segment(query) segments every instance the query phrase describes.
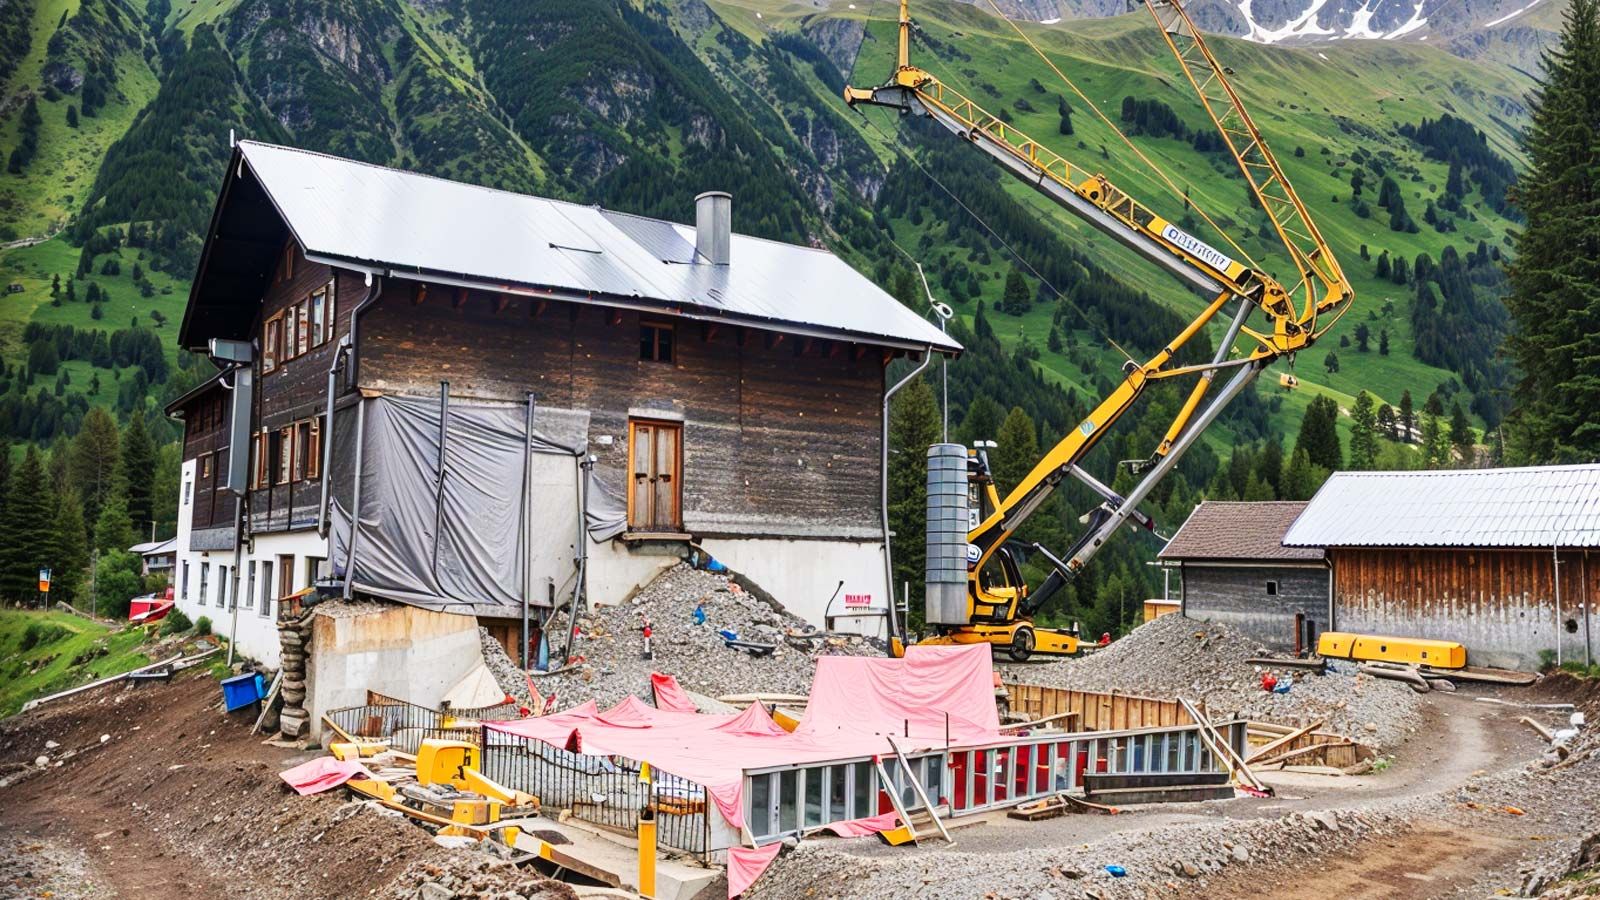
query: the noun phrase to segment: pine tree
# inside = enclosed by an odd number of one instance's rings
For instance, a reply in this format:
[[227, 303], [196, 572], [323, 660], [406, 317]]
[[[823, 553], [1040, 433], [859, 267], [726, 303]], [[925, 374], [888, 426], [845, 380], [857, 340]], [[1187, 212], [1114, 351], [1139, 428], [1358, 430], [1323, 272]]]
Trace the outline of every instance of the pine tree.
[[979, 395], [970, 402], [958, 430], [960, 442], [970, 447], [980, 440], [996, 440], [1004, 413], [995, 401], [986, 395]]
[[77, 599], [89, 561], [87, 534], [80, 495], [74, 487], [69, 486], [58, 496], [52, 534], [51, 567], [53, 571], [52, 597], [72, 603]]
[[1375, 468], [1379, 449], [1378, 434], [1378, 424], [1375, 399], [1369, 392], [1362, 390], [1358, 395], [1352, 411], [1352, 429], [1350, 449], [1350, 468], [1354, 470], [1370, 470]]
[[134, 411], [122, 436], [120, 465], [121, 481], [125, 485], [131, 526], [136, 535], [147, 536], [155, 516], [151, 501], [152, 486], [157, 460], [157, 451], [146, 427], [143, 409]]
[[1313, 465], [1332, 471], [1342, 468], [1342, 450], [1337, 432], [1338, 405], [1331, 397], [1318, 396], [1311, 401], [1307, 408], [1295, 446], [1297, 452], [1304, 451]]
[[1392, 441], [1398, 439], [1398, 423], [1394, 408], [1388, 404], [1384, 404], [1379, 407], [1377, 414], [1377, 426], [1380, 434]]
[[1389, 355], [1390, 344], [1389, 339], [1389, 334], [1387, 329], [1381, 329], [1379, 335], [1379, 354], [1383, 356]]
[[1513, 458], [1526, 462], [1588, 461], [1600, 456], [1600, 378], [1593, 363], [1600, 355], [1600, 229], [1600, 0], [1573, 0], [1566, 10], [1559, 48], [1544, 53], [1544, 80], [1532, 103], [1531, 122], [1523, 135], [1530, 166], [1517, 180], [1514, 200], [1528, 219], [1516, 238], [1516, 262], [1509, 267], [1510, 291], [1504, 302], [1515, 324], [1505, 345], [1524, 377], [1517, 387], [1517, 405], [1507, 427]]
[[1412, 397], [1408, 388], [1403, 391], [1399, 410], [1398, 423], [1400, 434], [1399, 440], [1408, 444], [1413, 442], [1416, 428], [1416, 420]]
[[[924, 588], [927, 448], [940, 439], [940, 415], [934, 391], [924, 378], [919, 377], [908, 384], [893, 397], [889, 427], [890, 457], [888, 477], [890, 526], [894, 534], [892, 547], [896, 588], [909, 582], [912, 598], [922, 597]], [[921, 605], [913, 601], [909, 607], [914, 614], [920, 612]]]
[[1455, 451], [1466, 465], [1471, 465], [1475, 456], [1476, 436], [1466, 415], [1459, 402], [1453, 402], [1448, 438]]
[[1013, 267], [1008, 274], [1005, 284], [1002, 298], [998, 305], [1000, 311], [1012, 315], [1021, 315], [1027, 312], [1032, 303], [1032, 296], [1020, 272]]
[[1272, 489], [1273, 499], [1282, 498], [1283, 471], [1285, 462], [1282, 446], [1274, 436], [1266, 441], [1256, 461], [1255, 474]]
[[1364, 353], [1369, 352], [1370, 330], [1369, 326], [1364, 322], [1356, 324], [1355, 333], [1356, 344], [1358, 351]]
[[1310, 500], [1327, 477], [1328, 471], [1317, 466], [1312, 463], [1306, 450], [1297, 448], [1292, 455], [1283, 475], [1282, 500]]
[[103, 553], [114, 551], [127, 551], [138, 539], [131, 527], [127, 511], [127, 500], [124, 492], [118, 488], [104, 503], [94, 527], [94, 547]]
[[1377, 278], [1388, 279], [1391, 275], [1391, 262], [1387, 251], [1383, 251], [1379, 256], [1376, 265], [1375, 274]]
[[1324, 360], [1324, 365], [1327, 371], [1331, 374], [1339, 372], [1340, 363], [1336, 352], [1330, 351], [1326, 356]]
[[990, 455], [992, 471], [1002, 498], [1017, 486], [1040, 458], [1036, 427], [1032, 419], [1019, 407], [1014, 407], [1007, 415], [1001, 425], [996, 440], [998, 446]]
[[115, 422], [101, 406], [91, 406], [85, 415], [78, 434], [73, 440], [70, 464], [72, 481], [82, 493], [86, 521], [97, 521], [103, 504], [111, 493], [119, 470], [120, 450], [120, 436]]
[[38, 596], [38, 569], [49, 566], [52, 544], [53, 500], [47, 475], [40, 455], [34, 446], [29, 444], [22, 461], [10, 477], [0, 532], [0, 596], [16, 602], [31, 601]]
[[1451, 463], [1450, 444], [1447, 431], [1444, 427], [1438, 415], [1426, 414], [1422, 417], [1421, 432], [1421, 440], [1425, 467], [1430, 469], [1447, 468]]

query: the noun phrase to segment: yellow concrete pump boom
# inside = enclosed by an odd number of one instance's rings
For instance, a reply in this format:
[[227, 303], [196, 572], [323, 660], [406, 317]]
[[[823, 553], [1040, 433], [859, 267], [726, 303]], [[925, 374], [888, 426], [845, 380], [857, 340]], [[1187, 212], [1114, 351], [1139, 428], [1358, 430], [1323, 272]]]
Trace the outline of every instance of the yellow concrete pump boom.
[[[973, 459], [980, 490], [978, 525], [969, 532], [969, 621], [931, 639], [936, 642], [1006, 644], [1018, 659], [1035, 652], [1075, 652], [1076, 635], [1033, 628], [1031, 618], [1056, 591], [1074, 577], [1112, 534], [1130, 518], [1149, 524], [1136, 508], [1220, 412], [1270, 363], [1308, 347], [1349, 308], [1354, 295], [1339, 265], [1205, 41], [1178, 0], [1144, 0], [1172, 52], [1292, 260], [1296, 278], [1288, 287], [1267, 273], [1231, 257], [1160, 216], [1100, 174], [1068, 161], [910, 62], [911, 23], [907, 0], [900, 0], [897, 68], [888, 82], [875, 88], [845, 88], [846, 103], [885, 106], [928, 117], [991, 155], [1002, 167], [1092, 226], [1166, 270], [1209, 300], [1202, 312], [1143, 365], [1131, 360], [1124, 365], [1124, 380], [1004, 498], [998, 496], [981, 452]], [[1144, 476], [1125, 498], [1089, 476], [1078, 464], [1153, 380], [1196, 375], [1190, 394], [1149, 459], [1138, 464]], [[1038, 544], [1033, 545], [1055, 571], [1030, 595], [1004, 545], [1070, 473], [1087, 484], [1106, 501], [1089, 515], [1089, 527], [1063, 561]], [[1174, 365], [1175, 354], [1231, 303], [1237, 303], [1225, 336], [1209, 364]], [[1199, 409], [1218, 371], [1236, 370], [1217, 395]], [[1233, 344], [1243, 335], [1254, 346], [1232, 359]], [[985, 583], [984, 572], [997, 561], [1001, 584]], [[1268, 327], [1252, 328], [1245, 323], [1258, 309]]]

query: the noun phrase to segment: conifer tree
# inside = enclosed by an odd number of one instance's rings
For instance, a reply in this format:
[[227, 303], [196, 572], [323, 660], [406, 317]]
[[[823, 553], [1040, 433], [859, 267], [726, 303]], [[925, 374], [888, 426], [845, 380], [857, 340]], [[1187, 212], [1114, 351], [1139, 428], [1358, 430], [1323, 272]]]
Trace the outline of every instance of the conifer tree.
[[1318, 396], [1308, 405], [1295, 446], [1296, 452], [1304, 450], [1313, 465], [1332, 471], [1342, 467], [1342, 451], [1337, 431], [1338, 405], [1331, 397]]
[[1373, 395], [1364, 390], [1359, 393], [1352, 411], [1352, 428], [1350, 448], [1350, 468], [1354, 470], [1370, 470], [1375, 468], [1379, 449], [1376, 404]]
[[92, 405], [85, 415], [78, 434], [73, 440], [70, 462], [71, 479], [82, 493], [86, 521], [97, 521], [102, 506], [112, 490], [119, 467], [121, 439], [116, 424], [109, 414], [101, 407]]
[[1600, 357], [1600, 329], [1593, 326], [1600, 314], [1600, 0], [1573, 0], [1566, 10], [1559, 48], [1544, 53], [1544, 80], [1532, 102], [1532, 117], [1523, 142], [1531, 165], [1517, 181], [1514, 199], [1528, 220], [1517, 237], [1515, 261], [1509, 268], [1510, 290], [1505, 302], [1515, 324], [1506, 346], [1524, 377], [1517, 388], [1518, 404], [1507, 429], [1513, 458], [1528, 463], [1587, 461], [1600, 456], [1600, 377], [1593, 362]]
[[889, 508], [890, 526], [894, 534], [892, 548], [896, 589], [909, 581], [912, 600], [910, 610], [915, 614], [922, 608], [914, 599], [922, 596], [924, 586], [927, 448], [940, 439], [940, 415], [934, 390], [923, 377], [918, 377], [896, 394], [892, 401], [890, 423]]
[[143, 539], [148, 538], [155, 513], [152, 507], [152, 488], [157, 460], [157, 451], [145, 424], [144, 410], [140, 409], [133, 413], [122, 436], [120, 465], [121, 479], [126, 488], [128, 512], [133, 533]]
[[1464, 463], [1469, 465], [1473, 462], [1475, 454], [1476, 436], [1464, 411], [1459, 402], [1453, 403], [1448, 437], [1451, 444]]
[[51, 566], [53, 573], [52, 596], [56, 599], [74, 602], [79, 596], [85, 572], [89, 563], [87, 535], [81, 499], [76, 488], [69, 485], [58, 495], [52, 533]]
[[1416, 420], [1413, 401], [1410, 391], [1406, 388], [1402, 395], [1397, 423], [1400, 431], [1399, 440], [1409, 444], [1413, 442], [1416, 425]]
[[1015, 488], [1039, 460], [1040, 453], [1035, 423], [1020, 407], [1013, 407], [1000, 426], [996, 440], [998, 446], [991, 454], [992, 471], [1002, 498]]
[[0, 521], [0, 596], [15, 601], [31, 601], [37, 597], [39, 569], [50, 565], [52, 545], [53, 499], [43, 461], [37, 449], [29, 445], [21, 462], [10, 476], [3, 517]]

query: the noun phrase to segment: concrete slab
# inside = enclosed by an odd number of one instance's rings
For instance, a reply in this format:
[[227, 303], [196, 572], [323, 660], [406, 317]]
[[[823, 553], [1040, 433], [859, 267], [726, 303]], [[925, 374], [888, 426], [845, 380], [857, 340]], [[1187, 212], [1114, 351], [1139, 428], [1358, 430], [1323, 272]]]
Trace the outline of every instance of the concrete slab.
[[[638, 867], [637, 844], [620, 835], [615, 836], [590, 829], [572, 821], [543, 820], [536, 832], [545, 834], [543, 838], [529, 831], [520, 833], [514, 847], [524, 852], [533, 853], [550, 862], [567, 868], [626, 892], [638, 892]], [[658, 856], [656, 871], [656, 888], [652, 900], [692, 900], [721, 873], [720, 869]]]

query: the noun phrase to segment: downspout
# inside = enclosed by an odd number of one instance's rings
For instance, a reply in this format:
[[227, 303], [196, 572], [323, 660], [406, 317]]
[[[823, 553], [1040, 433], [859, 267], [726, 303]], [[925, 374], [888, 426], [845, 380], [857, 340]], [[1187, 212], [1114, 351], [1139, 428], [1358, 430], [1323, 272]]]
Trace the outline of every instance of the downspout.
[[535, 410], [535, 395], [532, 391], [526, 393], [525, 433], [523, 449], [523, 470], [520, 499], [518, 550], [522, 557], [521, 578], [522, 591], [520, 661], [521, 668], [525, 672], [531, 668], [529, 659], [531, 584], [531, 560], [528, 546], [531, 538], [530, 517], [531, 513], [529, 491], [531, 460], [531, 448]]
[[360, 315], [381, 294], [382, 276], [368, 272], [367, 292], [352, 310], [349, 331], [342, 339], [328, 371], [326, 404], [325, 408], [327, 432], [324, 437], [321, 471], [322, 481], [317, 532], [320, 538], [327, 539], [329, 530], [332, 474], [331, 468], [334, 437], [334, 401], [338, 392], [337, 374], [348, 365], [352, 367], [347, 381], [353, 388], [355, 381], [356, 340]]
[[317, 532], [320, 539], [328, 538], [331, 479], [331, 466], [334, 431], [333, 426], [334, 403], [337, 390], [337, 377], [344, 367], [346, 359], [351, 349], [350, 335], [348, 334], [341, 339], [327, 373], [326, 390], [326, 432], [324, 436], [320, 466], [321, 488]]
[[887, 618], [887, 640], [891, 641], [898, 636], [905, 640], [895, 614], [895, 602], [892, 589], [893, 575], [888, 505], [889, 413], [890, 402], [893, 395], [921, 374], [931, 362], [933, 351], [930, 344], [926, 349], [921, 364], [909, 374], [886, 391], [882, 403], [881, 431], [880, 492], [880, 508], [884, 547], [884, 560]]

